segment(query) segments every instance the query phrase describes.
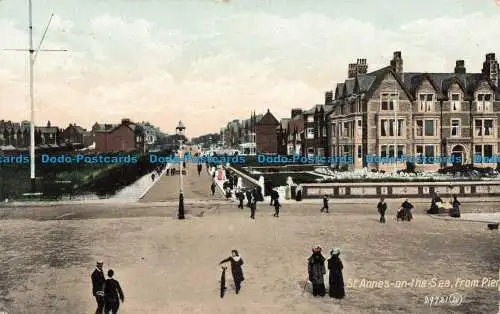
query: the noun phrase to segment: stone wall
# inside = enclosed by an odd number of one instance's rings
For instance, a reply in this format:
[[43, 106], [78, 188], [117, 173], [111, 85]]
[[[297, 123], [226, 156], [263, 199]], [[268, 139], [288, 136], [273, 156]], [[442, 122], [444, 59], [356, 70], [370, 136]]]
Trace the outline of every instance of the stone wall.
[[429, 198], [437, 192], [443, 197], [448, 197], [455, 195], [462, 197], [477, 197], [500, 196], [500, 182], [472, 181], [468, 182], [439, 182], [377, 183], [336, 183], [314, 184], [303, 184], [303, 198], [320, 198], [324, 195], [334, 198], [379, 198], [383, 196], [387, 198]]

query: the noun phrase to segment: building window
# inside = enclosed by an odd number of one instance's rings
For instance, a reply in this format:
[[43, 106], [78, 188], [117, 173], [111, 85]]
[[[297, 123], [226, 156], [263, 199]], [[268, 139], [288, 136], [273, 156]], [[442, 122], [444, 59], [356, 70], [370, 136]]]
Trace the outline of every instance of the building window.
[[357, 158], [362, 158], [362, 149], [361, 145], [358, 145], [357, 148]]
[[430, 158], [434, 158], [435, 156], [435, 149], [434, 145], [426, 145], [425, 147], [425, 151], [426, 163], [428, 164], [432, 164], [434, 161]]
[[482, 120], [475, 120], [475, 130], [476, 136], [482, 136]]
[[454, 136], [459, 137], [460, 135], [460, 120], [458, 119], [452, 119], [451, 122], [451, 136]]
[[488, 158], [492, 158], [493, 156], [493, 145], [489, 144], [484, 144], [486, 145], [475, 145], [474, 148], [474, 154], [477, 155]]
[[357, 120], [357, 124], [358, 128], [361, 128], [362, 127], [362, 123], [361, 120]]
[[417, 145], [416, 148], [416, 152], [417, 162], [418, 164], [422, 164], [423, 162], [422, 158], [423, 156], [423, 145]]
[[425, 133], [424, 131], [425, 136], [435, 136], [434, 127], [435, 120], [425, 120]]
[[314, 138], [314, 128], [310, 128], [312, 127], [308, 128], [307, 127], [306, 134], [307, 138], [310, 139]]
[[387, 157], [387, 145], [381, 145], [381, 148], [380, 155], [382, 158]]
[[349, 131], [349, 124], [348, 122], [344, 122], [343, 125], [343, 129], [344, 127], [343, 133], [344, 137], [348, 137], [350, 136]]
[[398, 93], [382, 93], [381, 96], [381, 110], [395, 110], [396, 104], [397, 106]]
[[477, 111], [482, 112], [490, 112], [492, 107], [492, 103], [491, 105], [492, 99], [492, 94], [488, 93], [479, 93], [477, 94], [476, 103]]
[[381, 122], [381, 136], [387, 136], [388, 132], [388, 121], [384, 119], [382, 119]]
[[484, 136], [492, 136], [493, 134], [493, 120], [491, 119], [487, 119], [485, 120], [484, 121]]
[[482, 146], [480, 145], [475, 145], [474, 148], [474, 154], [476, 155], [480, 155], [481, 157], [482, 153]]
[[419, 137], [423, 136], [423, 120], [416, 120], [416, 136], [421, 136]]
[[460, 111], [461, 109], [461, 101], [460, 96], [462, 96], [458, 93], [452, 93], [450, 99], [451, 97], [451, 111]]
[[336, 124], [334, 124], [336, 123], [332, 124], [332, 136], [335, 136], [333, 137], [337, 136], [336, 131]]
[[395, 152], [394, 147], [395, 149], [394, 145], [388, 145], [388, 156], [392, 158], [393, 157], [395, 157]]
[[397, 148], [398, 146], [397, 156], [398, 158], [402, 158], [404, 155], [404, 145], [398, 145]]
[[493, 146], [491, 145], [484, 145], [483, 148], [483, 156], [487, 158], [492, 158], [493, 156]]
[[422, 112], [433, 112], [434, 110], [434, 94], [419, 94], [419, 111]]
[[314, 122], [314, 117], [312, 115], [308, 115], [310, 116], [307, 116], [307, 122]]

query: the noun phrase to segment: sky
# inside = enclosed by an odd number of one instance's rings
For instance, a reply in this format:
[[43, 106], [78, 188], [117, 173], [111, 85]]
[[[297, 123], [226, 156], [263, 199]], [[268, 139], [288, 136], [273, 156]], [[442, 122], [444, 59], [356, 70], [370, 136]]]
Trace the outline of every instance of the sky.
[[[457, 59], [464, 59], [468, 72], [480, 72], [486, 53], [495, 52], [500, 60], [500, 0], [313, 0], [141, 0], [33, 0], [34, 43], [36, 48], [52, 12], [54, 16], [41, 49], [68, 49], [67, 52], [40, 52], [35, 63], [35, 93], [36, 125], [43, 125], [49, 122], [62, 128], [73, 122], [89, 129], [95, 122], [118, 123], [123, 117], [136, 121], [149, 121], [168, 133], [173, 133], [180, 119], [185, 125], [188, 138], [220, 130], [229, 120], [249, 118], [251, 112], [263, 113], [269, 109], [278, 118], [288, 118], [292, 108], [309, 108], [324, 101], [324, 93], [347, 77], [347, 64], [366, 57], [370, 71], [388, 65], [394, 51], [402, 51], [405, 71], [438, 72], [452, 72]], [[19, 121], [29, 119], [28, 53], [3, 49], [28, 49], [28, 0], [0, 0], [0, 119]]]

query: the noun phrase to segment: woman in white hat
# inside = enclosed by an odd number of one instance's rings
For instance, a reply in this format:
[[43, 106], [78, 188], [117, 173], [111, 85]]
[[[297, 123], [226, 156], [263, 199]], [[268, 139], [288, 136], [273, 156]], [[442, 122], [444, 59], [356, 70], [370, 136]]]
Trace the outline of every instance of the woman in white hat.
[[342, 276], [343, 265], [339, 257], [340, 253], [340, 249], [335, 248], [330, 251], [331, 256], [328, 261], [329, 277], [329, 296], [338, 299], [342, 299], [345, 295], [343, 275]]

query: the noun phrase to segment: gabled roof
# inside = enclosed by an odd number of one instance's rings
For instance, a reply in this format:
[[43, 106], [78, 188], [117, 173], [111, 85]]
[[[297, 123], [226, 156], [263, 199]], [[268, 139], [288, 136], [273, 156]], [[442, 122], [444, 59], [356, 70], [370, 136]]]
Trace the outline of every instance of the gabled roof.
[[259, 119], [258, 124], [263, 125], [279, 125], [280, 123], [269, 110], [268, 110], [266, 114], [264, 114], [260, 120]]

